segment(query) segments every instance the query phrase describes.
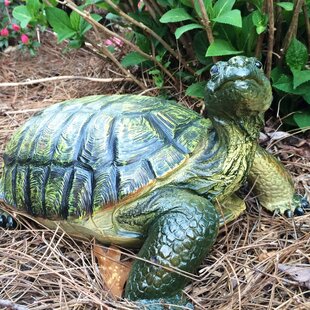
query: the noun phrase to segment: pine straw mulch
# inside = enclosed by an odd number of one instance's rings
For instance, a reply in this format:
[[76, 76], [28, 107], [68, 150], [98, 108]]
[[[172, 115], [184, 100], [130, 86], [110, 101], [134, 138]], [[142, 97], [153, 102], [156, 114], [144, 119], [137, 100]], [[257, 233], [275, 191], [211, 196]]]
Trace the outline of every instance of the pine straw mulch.
[[[282, 309], [310, 309], [310, 214], [290, 219], [279, 216], [273, 216], [260, 208], [256, 202], [255, 197], [249, 196], [247, 200], [247, 212], [234, 222], [223, 228], [212, 251], [184, 291], [199, 309]], [[61, 231], [54, 232], [26, 223], [22, 230], [7, 231], [0, 228], [0, 301], [3, 308], [6, 301], [9, 309], [134, 309], [133, 305], [125, 301], [117, 301], [112, 298], [102, 282], [99, 270], [93, 253], [94, 243], [73, 240]], [[91, 94], [114, 93], [122, 91], [125, 84], [124, 92], [133, 92], [129, 83], [100, 83], [81, 80], [59, 81], [24, 86], [0, 88], [0, 154], [13, 131], [38, 110], [62, 100], [84, 96]], [[79, 75], [95, 77], [120, 77], [116, 70], [108, 62], [100, 61], [84, 51], [78, 51], [65, 54], [47, 39], [37, 57], [31, 59], [16, 52], [0, 55], [0, 82], [14, 82], [51, 76], [72, 75]], [[310, 151], [309, 135], [287, 137], [282, 133], [275, 138], [273, 124], [264, 129], [270, 135], [265, 137], [265, 143], [273, 153], [277, 154], [293, 175], [298, 191], [310, 197], [310, 169], [309, 165]]]

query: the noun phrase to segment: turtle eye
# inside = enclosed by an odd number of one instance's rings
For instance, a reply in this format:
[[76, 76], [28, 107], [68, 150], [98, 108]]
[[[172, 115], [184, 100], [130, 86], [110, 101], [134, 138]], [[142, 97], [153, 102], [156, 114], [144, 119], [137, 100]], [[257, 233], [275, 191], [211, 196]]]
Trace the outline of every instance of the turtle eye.
[[264, 68], [263, 67], [262, 63], [261, 62], [257, 60], [256, 62], [255, 60], [255, 66], [260, 69]]
[[213, 65], [210, 70], [210, 74], [213, 75], [220, 73], [219, 72], [218, 66], [217, 65]]

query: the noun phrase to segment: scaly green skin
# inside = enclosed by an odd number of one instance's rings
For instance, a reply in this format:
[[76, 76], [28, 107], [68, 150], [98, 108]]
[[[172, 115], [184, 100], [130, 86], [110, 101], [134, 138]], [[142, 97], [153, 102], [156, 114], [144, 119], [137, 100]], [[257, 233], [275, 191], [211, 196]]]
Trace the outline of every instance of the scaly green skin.
[[94, 237], [104, 243], [111, 243], [129, 247], [142, 246], [138, 256], [144, 260], [135, 260], [126, 286], [125, 297], [144, 304], [148, 309], [163, 309], [162, 302], [184, 305], [180, 292], [188, 280], [176, 270], [193, 273], [210, 249], [216, 238], [219, 226], [236, 218], [245, 208], [244, 203], [234, 193], [247, 178], [253, 183], [262, 205], [270, 211], [293, 211], [301, 205], [301, 200], [295, 195], [290, 177], [278, 161], [257, 145], [257, 137], [263, 121], [263, 113], [270, 105], [272, 99], [270, 84], [256, 59], [239, 56], [231, 58], [228, 62], [219, 62], [211, 70], [211, 80], [207, 83], [206, 104], [209, 119], [204, 119], [194, 112], [160, 99], [134, 96], [94, 96], [59, 104], [49, 109], [36, 119], [30, 120], [12, 139], [6, 150], [4, 178], [2, 183], [6, 202], [17, 207], [18, 211], [25, 211], [45, 225], [54, 229], [58, 224], [70, 235], [90, 239]]

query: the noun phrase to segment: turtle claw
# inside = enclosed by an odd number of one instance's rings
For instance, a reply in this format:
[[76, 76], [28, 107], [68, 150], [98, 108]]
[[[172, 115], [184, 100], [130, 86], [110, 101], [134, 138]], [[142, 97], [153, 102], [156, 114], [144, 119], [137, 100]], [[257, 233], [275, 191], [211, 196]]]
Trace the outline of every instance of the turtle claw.
[[286, 210], [284, 213], [284, 215], [288, 218], [292, 218], [293, 216], [293, 212], [290, 210]]
[[282, 206], [278, 206], [278, 208], [273, 210], [275, 215], [280, 214], [284, 214], [287, 218], [291, 218], [295, 216], [301, 216], [305, 214], [310, 209], [310, 205], [306, 198], [301, 196], [297, 194], [295, 194], [292, 200], [292, 202], [283, 204]]
[[0, 227], [2, 228], [6, 228], [6, 226], [7, 220], [5, 215], [1, 214], [0, 217]]
[[301, 207], [297, 207], [294, 211], [294, 215], [299, 216], [301, 216], [305, 214], [305, 212], [303, 208]]
[[15, 229], [17, 227], [17, 223], [14, 218], [10, 215], [4, 216], [6, 215], [2, 214], [0, 216], [0, 227], [12, 230], [10, 229]]
[[13, 217], [9, 215], [7, 217], [7, 222], [6, 227], [9, 229], [15, 229], [17, 227], [17, 223]]
[[310, 208], [310, 204], [305, 197], [302, 197], [300, 202], [301, 206], [301, 208], [305, 209], [309, 209]]

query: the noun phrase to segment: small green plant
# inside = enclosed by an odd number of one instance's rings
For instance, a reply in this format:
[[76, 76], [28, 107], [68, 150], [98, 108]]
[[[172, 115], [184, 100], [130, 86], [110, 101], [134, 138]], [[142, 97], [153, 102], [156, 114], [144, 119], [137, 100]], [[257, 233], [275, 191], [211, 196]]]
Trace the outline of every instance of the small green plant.
[[310, 105], [310, 70], [306, 67], [308, 60], [308, 54], [307, 47], [301, 42], [294, 38], [291, 43], [286, 53], [285, 58], [286, 67], [275, 67], [272, 72], [273, 87], [281, 92], [285, 93], [289, 96], [285, 99], [288, 101], [285, 105], [288, 114], [291, 110], [296, 111], [288, 121], [293, 121], [301, 128], [310, 126], [310, 111], [309, 107], [301, 111], [296, 110], [301, 102], [302, 101]]

